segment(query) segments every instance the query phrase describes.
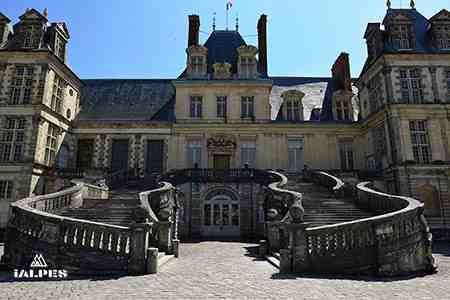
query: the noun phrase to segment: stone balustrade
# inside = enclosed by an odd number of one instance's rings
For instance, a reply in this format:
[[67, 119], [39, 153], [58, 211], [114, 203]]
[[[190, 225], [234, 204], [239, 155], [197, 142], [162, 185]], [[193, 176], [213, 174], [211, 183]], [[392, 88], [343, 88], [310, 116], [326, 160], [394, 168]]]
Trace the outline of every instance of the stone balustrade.
[[83, 206], [84, 196], [91, 197], [108, 198], [108, 188], [86, 184], [80, 181], [74, 181], [74, 186], [63, 191], [47, 195], [31, 197], [11, 203], [12, 214], [6, 230], [6, 239], [4, 261], [11, 267], [28, 268], [35, 254], [42, 254], [48, 265], [55, 269], [66, 269], [70, 275], [79, 274], [94, 274], [98, 275], [119, 274], [142, 274], [154, 272], [157, 262], [150, 260], [158, 258], [148, 256], [148, 237], [154, 235], [154, 223], [148, 222], [125, 227], [59, 216], [58, 211], [65, 208], [78, 208]]
[[308, 224], [301, 224], [286, 223], [284, 227], [287, 232], [287, 247], [280, 250], [280, 272], [298, 272], [331, 273], [348, 274], [367, 274], [383, 276], [390, 276], [414, 273], [428, 272], [434, 272], [436, 268], [431, 251], [431, 235], [423, 214], [423, 204], [412, 198], [391, 195], [371, 189], [369, 182], [359, 183], [356, 188], [356, 197], [354, 188], [349, 188], [338, 178], [323, 172], [318, 172], [311, 175], [313, 180], [333, 190], [337, 196], [349, 197], [359, 206], [373, 213], [375, 217], [343, 223], [312, 228], [308, 228]]

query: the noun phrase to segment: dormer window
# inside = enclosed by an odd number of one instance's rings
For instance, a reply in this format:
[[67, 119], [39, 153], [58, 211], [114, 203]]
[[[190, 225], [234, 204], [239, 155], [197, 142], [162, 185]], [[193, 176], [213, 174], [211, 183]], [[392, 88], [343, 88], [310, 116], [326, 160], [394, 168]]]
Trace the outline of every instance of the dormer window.
[[370, 106], [370, 112], [373, 113], [377, 111], [382, 106], [383, 102], [383, 91], [381, 77], [378, 75], [369, 81], [368, 86]]
[[446, 25], [441, 25], [443, 26], [437, 26], [435, 30], [435, 39], [437, 48], [443, 50], [450, 50], [450, 25], [444, 26]]
[[302, 100], [305, 94], [297, 90], [291, 90], [285, 92], [280, 96], [284, 99], [283, 108], [283, 113], [286, 117], [285, 116], [285, 120], [290, 121], [304, 121], [303, 107]]
[[36, 43], [35, 36], [37, 30], [36, 25], [30, 25], [25, 27], [24, 28], [25, 34], [23, 47], [26, 48], [33, 48], [37, 47]]
[[410, 32], [410, 25], [403, 24], [395, 27], [394, 28], [395, 32], [393, 33], [392, 38], [393, 45], [396, 49], [401, 50], [409, 50], [413, 47], [411, 47]]
[[192, 69], [193, 73], [199, 74], [203, 71], [202, 70], [204, 63], [204, 57], [202, 56], [193, 56], [191, 57], [191, 61]]
[[256, 64], [256, 60], [254, 58], [250, 57], [241, 57], [240, 62], [240, 77], [243, 78], [253, 78], [255, 74], [256, 68], [255, 69]]
[[188, 51], [188, 67], [187, 65], [188, 76], [192, 78], [202, 78], [206, 76], [207, 70], [207, 48], [200, 46], [195, 46], [195, 45], [188, 48], [187, 53]]
[[64, 61], [65, 59], [65, 54], [66, 42], [60, 37], [58, 35], [55, 39], [55, 53], [60, 59]]
[[257, 77], [257, 66], [256, 55], [258, 51], [256, 47], [243, 45], [237, 49], [239, 57], [238, 64], [238, 72], [239, 78], [244, 79], [253, 79]]

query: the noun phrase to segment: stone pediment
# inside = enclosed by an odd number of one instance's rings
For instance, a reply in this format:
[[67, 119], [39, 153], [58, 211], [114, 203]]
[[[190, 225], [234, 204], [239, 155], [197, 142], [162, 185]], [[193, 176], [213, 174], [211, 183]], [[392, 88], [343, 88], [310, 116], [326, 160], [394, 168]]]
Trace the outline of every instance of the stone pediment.
[[239, 56], [254, 56], [258, 53], [258, 49], [254, 46], [250, 45], [243, 45], [237, 48], [237, 52], [239, 53]]
[[212, 137], [207, 140], [207, 146], [208, 152], [213, 153], [219, 153], [232, 154], [236, 151], [237, 145], [236, 139], [234, 136], [230, 135], [217, 135]]

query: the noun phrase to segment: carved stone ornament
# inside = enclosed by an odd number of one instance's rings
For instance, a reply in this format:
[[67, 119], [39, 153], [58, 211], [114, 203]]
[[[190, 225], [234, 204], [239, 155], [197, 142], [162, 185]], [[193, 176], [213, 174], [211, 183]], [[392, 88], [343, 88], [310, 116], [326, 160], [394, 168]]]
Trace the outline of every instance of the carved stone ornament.
[[224, 62], [226, 63], [217, 63], [213, 64], [214, 74], [214, 78], [217, 79], [227, 79], [231, 78], [231, 64]]
[[215, 153], [225, 153], [230, 154], [234, 153], [237, 147], [237, 145], [236, 140], [234, 136], [221, 135], [217, 135], [217, 136], [212, 137], [207, 140], [207, 146], [208, 152]]

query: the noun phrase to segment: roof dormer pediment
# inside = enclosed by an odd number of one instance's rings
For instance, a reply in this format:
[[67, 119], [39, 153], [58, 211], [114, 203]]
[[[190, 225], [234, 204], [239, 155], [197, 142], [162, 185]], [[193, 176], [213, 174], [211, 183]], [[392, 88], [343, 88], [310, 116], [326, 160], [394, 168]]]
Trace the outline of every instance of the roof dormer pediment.
[[44, 22], [44, 23], [48, 22], [47, 18], [42, 15], [41, 13], [34, 9], [29, 9], [22, 15], [18, 18], [22, 21], [37, 21]]
[[430, 18], [430, 22], [450, 22], [450, 13], [448, 10], [444, 9], [432, 17]]

